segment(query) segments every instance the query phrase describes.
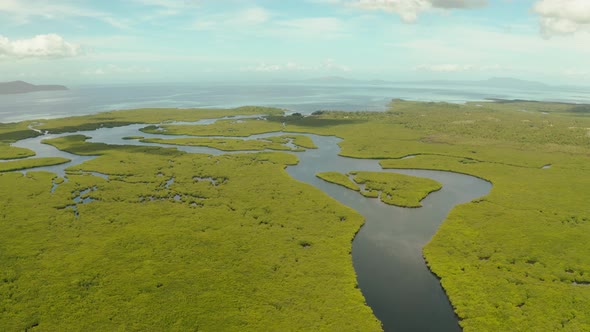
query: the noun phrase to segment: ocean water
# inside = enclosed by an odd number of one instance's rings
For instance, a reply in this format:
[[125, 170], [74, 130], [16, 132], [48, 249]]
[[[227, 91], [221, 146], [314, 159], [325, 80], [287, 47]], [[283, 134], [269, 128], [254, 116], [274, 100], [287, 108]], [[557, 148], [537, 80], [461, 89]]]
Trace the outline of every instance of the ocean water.
[[590, 94], [588, 90], [573, 88], [551, 88], [519, 89], [495, 87], [424, 84], [358, 85], [348, 84], [332, 85], [310, 84], [203, 84], [132, 85], [72, 87], [67, 91], [39, 92], [15, 95], [0, 95], [0, 122], [12, 122], [32, 119], [55, 118], [96, 113], [105, 111], [146, 107], [174, 107], [181, 108], [204, 107], [232, 107], [248, 105], [270, 106], [284, 108], [290, 111], [308, 114], [318, 110], [373, 111], [384, 111], [391, 100], [397, 98], [424, 101], [443, 101], [457, 103], [472, 101], [481, 101], [491, 98], [573, 102], [580, 103], [590, 103]]

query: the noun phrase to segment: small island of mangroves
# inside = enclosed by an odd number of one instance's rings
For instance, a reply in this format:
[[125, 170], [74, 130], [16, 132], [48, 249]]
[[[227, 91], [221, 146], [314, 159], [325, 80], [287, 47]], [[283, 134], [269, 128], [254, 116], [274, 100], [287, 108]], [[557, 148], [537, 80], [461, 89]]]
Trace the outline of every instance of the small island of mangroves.
[[[144, 330], [260, 331], [287, 330], [378, 331], [382, 329], [358, 288], [350, 254], [352, 240], [364, 222], [361, 215], [335, 201], [320, 190], [290, 178], [284, 167], [298, 163], [296, 154], [286, 153], [315, 147], [298, 133], [339, 136], [342, 156], [380, 160], [384, 169], [403, 168], [441, 170], [473, 175], [494, 184], [489, 195], [454, 208], [423, 252], [430, 270], [439, 277], [464, 331], [590, 331], [590, 208], [590, 113], [585, 105], [515, 101], [450, 104], [395, 100], [387, 112], [317, 112], [310, 116], [284, 115], [282, 110], [258, 107], [219, 110], [149, 109], [111, 112], [63, 119], [29, 121], [0, 125], [0, 160], [0, 196], [3, 204], [0, 213], [0, 326], [5, 330]], [[84, 134], [49, 137], [43, 142], [77, 155], [97, 157], [67, 168], [65, 176], [28, 168], [62, 163], [68, 160], [35, 158], [33, 151], [9, 145], [29, 137], [143, 123], [145, 136], [128, 137], [129, 146], [92, 142]], [[389, 174], [360, 172], [349, 176], [334, 172], [317, 176], [360, 192], [380, 193], [381, 198], [394, 198], [408, 206], [441, 187], [438, 183], [387, 178]], [[174, 146], [195, 145], [232, 150], [231, 154], [212, 155], [181, 152]], [[206, 138], [178, 137], [164, 140], [160, 146], [133, 145], [133, 140], [152, 141], [148, 134], [209, 136]], [[257, 142], [239, 142], [228, 139], [273, 132], [281, 132]], [[190, 121], [227, 117], [207, 125], [190, 125]], [[260, 152], [235, 153], [242, 149]]]
[[[316, 176], [328, 182], [334, 183], [355, 191], [359, 191], [363, 196], [371, 198], [379, 198], [383, 203], [405, 207], [422, 207], [420, 201], [433, 192], [441, 189], [442, 185], [434, 180], [393, 173], [386, 173], [359, 171], [355, 171], [346, 175], [338, 172], [328, 172], [315, 174]], [[363, 185], [362, 189], [359, 185]]]

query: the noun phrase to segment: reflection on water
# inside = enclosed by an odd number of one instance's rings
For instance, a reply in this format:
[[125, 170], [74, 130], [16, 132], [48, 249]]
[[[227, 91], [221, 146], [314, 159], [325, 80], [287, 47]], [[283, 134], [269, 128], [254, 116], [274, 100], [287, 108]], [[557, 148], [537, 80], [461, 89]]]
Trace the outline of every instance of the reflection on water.
[[[315, 186], [343, 204], [355, 209], [365, 217], [366, 223], [354, 239], [352, 255], [360, 289], [377, 317], [381, 320], [386, 331], [460, 331], [457, 319], [438, 280], [428, 269], [422, 257], [422, 247], [428, 242], [448, 213], [454, 206], [487, 194], [492, 187], [489, 183], [471, 176], [448, 172], [419, 170], [384, 170], [433, 179], [443, 184], [442, 190], [431, 194], [422, 201], [423, 208], [411, 209], [387, 205], [376, 199], [367, 198], [354, 191], [321, 180], [314, 175], [320, 172], [335, 171], [346, 173], [352, 171], [383, 171], [376, 160], [345, 158], [340, 156], [339, 138], [305, 134], [313, 139], [318, 148], [296, 153], [301, 162], [295, 166], [289, 166], [286, 171], [294, 178]], [[117, 128], [104, 128], [76, 133], [93, 137], [90, 141], [111, 144], [144, 144], [134, 140], [122, 140], [125, 136], [168, 137], [164, 135], [146, 134], [138, 131], [145, 125], [131, 125]], [[37, 168], [57, 173], [63, 177], [65, 167], [81, 163], [95, 157], [82, 157], [69, 154], [39, 143], [42, 139], [60, 136], [47, 135], [42, 137], [23, 140], [13, 145], [33, 149], [40, 156], [57, 156], [73, 159], [69, 164]], [[178, 147], [178, 149], [191, 153], [223, 154], [219, 150], [203, 147]], [[245, 139], [256, 139], [285, 133], [271, 133], [251, 136]], [[167, 185], [171, 185], [174, 179], [168, 179]], [[183, 199], [179, 195], [175, 200]]]
[[312, 136], [319, 149], [307, 151], [297, 156], [302, 160], [299, 165], [290, 167], [286, 170], [295, 178], [314, 185], [342, 203], [356, 210], [365, 217], [366, 223], [354, 239], [352, 255], [359, 285], [366, 299], [367, 303], [382, 322], [386, 331], [460, 331], [457, 319], [438, 280], [428, 269], [422, 257], [422, 247], [428, 242], [448, 213], [454, 206], [487, 194], [491, 188], [491, 184], [475, 177], [449, 172], [418, 170], [384, 170], [410, 175], [431, 178], [443, 184], [443, 189], [430, 195], [422, 201], [423, 208], [411, 209], [387, 205], [376, 199], [368, 199], [357, 193], [338, 185], [325, 182], [314, 176], [320, 172], [332, 171], [347, 172], [356, 170], [373, 171], [383, 171], [376, 160], [367, 160], [347, 158], [337, 156], [339, 138]]
[[0, 122], [10, 122], [34, 119], [53, 118], [96, 113], [104, 111], [149, 107], [169, 108], [236, 107], [244, 105], [272, 106], [306, 114], [319, 110], [372, 111], [384, 111], [391, 100], [396, 98], [421, 101], [442, 101], [453, 102], [480, 101], [491, 98], [510, 99], [543, 100], [590, 103], [590, 96], [586, 89], [569, 88], [525, 89], [516, 89], [512, 87], [491, 87], [449, 84], [442, 82], [438, 84], [421, 84], [403, 83], [379, 85], [363, 84], [306, 84], [294, 83], [222, 84], [175, 84], [134, 86], [130, 85], [73, 87], [67, 91], [46, 91], [17, 95], [0, 95]]

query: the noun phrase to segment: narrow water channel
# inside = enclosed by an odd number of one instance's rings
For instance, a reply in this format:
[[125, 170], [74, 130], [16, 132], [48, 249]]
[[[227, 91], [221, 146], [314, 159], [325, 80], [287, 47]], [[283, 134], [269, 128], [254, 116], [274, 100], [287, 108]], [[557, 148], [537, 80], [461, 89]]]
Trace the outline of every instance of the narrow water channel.
[[[354, 209], [365, 217], [366, 223], [354, 239], [352, 254], [359, 285], [367, 303], [382, 322], [385, 331], [460, 331], [457, 318], [438, 280], [428, 269], [422, 256], [422, 248], [434, 234], [451, 209], [458, 204], [464, 203], [487, 194], [491, 188], [491, 184], [478, 178], [450, 172], [415, 170], [382, 170], [377, 160], [345, 158], [340, 156], [339, 138], [305, 134], [313, 139], [318, 148], [296, 153], [300, 160], [299, 165], [287, 167], [287, 171], [293, 178], [317, 187], [341, 203]], [[416, 209], [403, 208], [387, 205], [376, 199], [365, 198], [357, 192], [321, 180], [314, 175], [325, 171], [337, 171], [345, 173], [352, 171], [388, 171], [429, 178], [443, 183], [443, 189], [430, 195], [422, 201], [423, 207]], [[93, 138], [89, 141], [111, 144], [143, 144], [133, 140], [122, 140], [126, 136], [136, 136], [170, 138], [164, 135], [150, 135], [138, 131], [145, 125], [132, 125], [118, 128], [103, 128], [93, 131], [76, 132]], [[58, 156], [72, 159], [71, 163], [48, 167], [41, 167], [33, 170], [46, 170], [64, 176], [66, 168], [93, 158], [76, 156], [39, 143], [43, 139], [57, 136], [45, 136], [20, 141], [12, 145], [32, 149], [40, 156]], [[217, 155], [227, 153], [212, 148], [179, 146], [178, 149], [191, 153], [204, 153]], [[254, 135], [246, 139], [256, 139], [285, 133], [270, 133], [261, 135]], [[145, 144], [170, 147], [170, 145]]]
[[[422, 256], [422, 248], [429, 241], [452, 208], [457, 205], [485, 195], [491, 190], [491, 184], [475, 177], [450, 172], [419, 170], [382, 170], [377, 160], [344, 158], [337, 155], [340, 150], [337, 144], [341, 139], [333, 137], [323, 137], [313, 136], [314, 141], [319, 148], [299, 154], [300, 162], [298, 166], [288, 167], [287, 171], [295, 178], [308, 183], [322, 190], [343, 204], [352, 208], [364, 216], [366, 222], [353, 241], [352, 255], [359, 286], [368, 304], [382, 323], [385, 331], [461, 331], [458, 321], [445, 293], [436, 277], [428, 269]], [[345, 173], [356, 170], [393, 172], [434, 179], [444, 185], [440, 191], [431, 194], [421, 202], [423, 207], [417, 209], [396, 207], [385, 204], [379, 200], [366, 198], [358, 193], [338, 185], [325, 182], [314, 175], [320, 172], [337, 171]]]

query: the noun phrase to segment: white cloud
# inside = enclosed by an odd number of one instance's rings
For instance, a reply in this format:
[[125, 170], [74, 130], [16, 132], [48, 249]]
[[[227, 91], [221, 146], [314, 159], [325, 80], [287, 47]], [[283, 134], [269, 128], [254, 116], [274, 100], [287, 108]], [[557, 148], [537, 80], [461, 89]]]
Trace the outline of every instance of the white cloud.
[[261, 24], [266, 22], [271, 18], [271, 13], [265, 9], [260, 7], [250, 8], [245, 10], [241, 12], [237, 15], [237, 19], [238, 23], [247, 24]]
[[478, 8], [487, 5], [487, 0], [430, 0], [432, 6], [436, 8], [455, 9], [463, 9]]
[[289, 71], [296, 71], [309, 70], [310, 68], [298, 64], [294, 62], [288, 62], [284, 64], [269, 64], [262, 62], [255, 66], [246, 67], [241, 70], [244, 71], [266, 72]]
[[11, 58], [64, 58], [77, 56], [81, 54], [81, 48], [79, 45], [67, 42], [60, 36], [56, 34], [47, 34], [43, 35], [38, 35], [29, 39], [11, 40], [6, 37], [0, 35], [0, 59]]
[[272, 16], [271, 12], [261, 7], [251, 7], [238, 12], [210, 16], [205, 19], [199, 19], [192, 24], [192, 28], [196, 30], [213, 30], [227, 28], [232, 28], [237, 29], [246, 26], [252, 26], [264, 24], [270, 20]]
[[115, 27], [122, 28], [126, 27], [125, 22], [114, 18], [109, 14], [99, 11], [71, 5], [66, 2], [62, 3], [58, 1], [32, 0], [25, 1], [17, 0], [0, 0], [0, 14], [7, 14], [2, 16], [2, 19], [11, 20], [21, 24], [27, 23], [32, 19], [38, 18], [53, 19], [60, 19], [68, 17], [84, 17], [97, 19]]
[[547, 37], [558, 35], [562, 35], [571, 34], [583, 29], [590, 27], [590, 1], [586, 0], [540, 0], [534, 4], [533, 11], [539, 15], [539, 21], [542, 33]]
[[257, 37], [271, 37], [285, 39], [303, 39], [307, 40], [326, 39], [332, 39], [340, 37], [345, 34], [346, 23], [335, 17], [313, 17], [291, 18], [278, 14], [263, 7], [256, 6], [234, 11], [230, 11], [212, 15], [203, 15], [194, 20], [190, 26], [191, 29], [201, 31], [215, 31], [226, 32], [230, 31], [233, 34], [249, 34]]
[[288, 39], [301, 38], [306, 40], [327, 39], [334, 39], [342, 37], [346, 34], [346, 30], [345, 23], [340, 20], [340, 19], [332, 17], [311, 17], [307, 18], [291, 19], [277, 22], [277, 29], [270, 31], [270, 34], [274, 34]]
[[254, 67], [249, 67], [245, 68], [245, 71], [249, 71], [266, 72], [270, 72], [279, 71], [283, 69], [282, 65], [276, 64], [271, 64], [261, 63]]
[[590, 71], [586, 70], [581, 70], [578, 68], [570, 68], [563, 70], [563, 75], [571, 79], [579, 80], [580, 79], [586, 79], [590, 78]]
[[332, 59], [327, 59], [320, 65], [319, 69], [321, 69], [329, 71], [340, 71], [347, 72], [351, 71], [351, 68], [345, 65], [334, 63], [336, 62]]
[[82, 72], [83, 75], [98, 76], [106, 75], [127, 74], [147, 74], [152, 72], [151, 68], [137, 66], [123, 67], [112, 64], [106, 65], [108, 66], [97, 68], [83, 70]]
[[185, 7], [193, 5], [196, 5], [200, 2], [196, 0], [134, 0], [132, 1], [141, 5], [148, 6], [164, 8], [169, 9], [181, 9]]
[[343, 0], [340, 2], [353, 7], [368, 10], [378, 10], [398, 14], [403, 21], [407, 23], [412, 23], [416, 21], [419, 14], [431, 10], [442, 9], [446, 10], [451, 9], [468, 9], [481, 7], [487, 4], [487, 0], [361, 0], [347, 1]]
[[440, 72], [454, 72], [467, 71], [472, 69], [474, 67], [471, 65], [449, 64], [443, 64], [429, 65], [423, 64], [416, 67], [415, 66], [415, 70], [425, 71]]
[[141, 19], [144, 21], [157, 20], [162, 17], [177, 16], [185, 13], [192, 8], [200, 6], [200, 0], [133, 0], [131, 1], [137, 4], [137, 5], [150, 8], [153, 12], [146, 16]]
[[384, 0], [361, 0], [351, 3], [351, 6], [368, 10], [380, 10], [398, 14], [403, 21], [407, 23], [415, 22], [419, 13], [425, 11], [432, 9], [432, 4], [426, 0]]
[[284, 21], [280, 23], [280, 25], [291, 28], [313, 32], [317, 34], [326, 33], [332, 33], [340, 31], [342, 27], [341, 21], [336, 18], [328, 17], [317, 17], [313, 18], [309, 18], [293, 19]]
[[292, 71], [330, 71], [328, 72], [338, 71], [347, 72], [351, 70], [347, 65], [337, 64], [333, 59], [327, 59], [320, 64], [312, 65], [302, 65], [295, 62], [290, 61], [285, 63], [277, 63], [271, 64], [264, 62], [257, 64], [259, 65], [242, 68], [242, 71], [267, 72]]

